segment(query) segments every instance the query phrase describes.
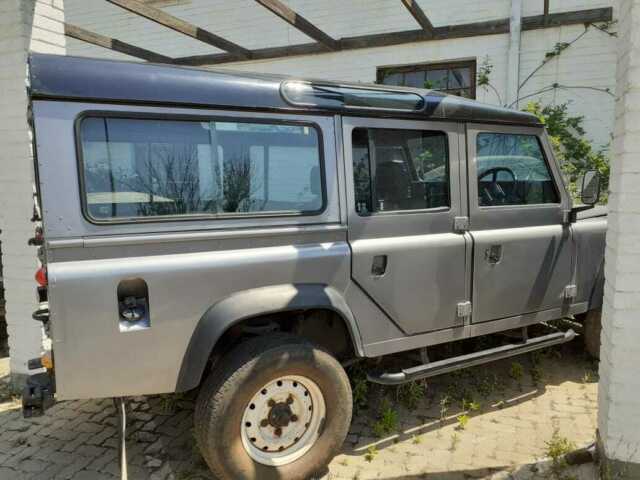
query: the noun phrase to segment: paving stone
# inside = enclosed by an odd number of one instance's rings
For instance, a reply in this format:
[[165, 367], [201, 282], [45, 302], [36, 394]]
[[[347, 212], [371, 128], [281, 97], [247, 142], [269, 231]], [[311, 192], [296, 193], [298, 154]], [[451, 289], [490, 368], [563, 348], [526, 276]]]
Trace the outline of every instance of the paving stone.
[[149, 432], [143, 431], [138, 431], [133, 436], [134, 440], [138, 442], [148, 443], [152, 443], [156, 441], [158, 439], [158, 435]]
[[91, 471], [89, 470], [82, 470], [73, 475], [73, 480], [112, 480], [118, 477], [115, 477], [107, 473]]
[[76, 455], [75, 454], [73, 462], [67, 465], [54, 476], [53, 479], [58, 480], [69, 480], [73, 478], [79, 471], [83, 469], [90, 463], [92, 459]]
[[[48, 463], [46, 468], [42, 471], [31, 476], [28, 480], [50, 480], [55, 477], [58, 473], [66, 467], [66, 465], [57, 464], [53, 463]], [[1, 475], [0, 478], [4, 478]]]
[[104, 430], [94, 435], [90, 436], [87, 442], [90, 445], [100, 445], [104, 444], [106, 440], [110, 438], [116, 434], [116, 430], [113, 427], [107, 426]]
[[61, 449], [61, 451], [68, 452], [74, 452], [78, 447], [87, 443], [91, 439], [91, 434], [87, 433], [78, 433], [75, 438], [69, 441], [65, 442], [64, 446]]
[[110, 463], [117, 463], [118, 455], [118, 451], [115, 449], [107, 449], [103, 455], [94, 459], [94, 460], [87, 465], [86, 469], [93, 471], [104, 471]]
[[[393, 409], [398, 412], [398, 431], [381, 439], [373, 436], [372, 427], [377, 420], [377, 403], [382, 395], [373, 389], [369, 408], [355, 415], [342, 452], [331, 464], [327, 480], [408, 478], [547, 480], [551, 477], [548, 470], [531, 468], [531, 464], [541, 458], [555, 429], [579, 446], [591, 443], [595, 435], [597, 399], [597, 384], [581, 381], [588, 363], [579, 354], [542, 360], [540, 369], [546, 374], [538, 387], [525, 380], [521, 386], [508, 377], [511, 361], [501, 362], [460, 374], [442, 376], [431, 381], [426, 396], [413, 411], [400, 406], [396, 392], [389, 390], [388, 397]], [[103, 480], [119, 478], [117, 451], [117, 421], [111, 401], [64, 402], [34, 421], [21, 419], [18, 405], [0, 404], [0, 480], [27, 479]], [[201, 457], [194, 448], [193, 429], [193, 402], [188, 399], [175, 401], [175, 413], [170, 414], [162, 410], [163, 401], [158, 397], [138, 397], [129, 403], [128, 454], [131, 480], [174, 480], [182, 478], [213, 479]], [[481, 403], [480, 410], [469, 413], [470, 419], [464, 429], [457, 428], [457, 417], [462, 414], [461, 398], [451, 398], [444, 420], [440, 421], [440, 400], [453, 392], [468, 394]], [[594, 480], [593, 469], [588, 465], [566, 472], [566, 477], [581, 480]], [[475, 387], [495, 373], [497, 380], [488, 395], [482, 395]], [[528, 372], [528, 359], [519, 360]]]
[[93, 458], [99, 457], [105, 454], [107, 448], [92, 446], [94, 445], [83, 445], [77, 448], [75, 453], [86, 457]]

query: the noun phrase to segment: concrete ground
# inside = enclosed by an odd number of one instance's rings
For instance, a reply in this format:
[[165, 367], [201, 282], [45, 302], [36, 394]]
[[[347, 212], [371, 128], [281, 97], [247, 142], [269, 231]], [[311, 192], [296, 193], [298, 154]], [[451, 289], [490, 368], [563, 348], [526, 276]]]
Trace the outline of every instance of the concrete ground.
[[[477, 479], [531, 479], [594, 480], [598, 477], [592, 464], [575, 467], [556, 466], [547, 458], [549, 454], [593, 443], [596, 427], [597, 386], [596, 367], [573, 345], [536, 355], [508, 360], [440, 377], [430, 382], [426, 391], [420, 383], [411, 388], [379, 390], [360, 380], [355, 371], [356, 399], [360, 404], [342, 453], [332, 461], [327, 479], [439, 480]], [[19, 405], [8, 393], [8, 363], [5, 359], [0, 366], [0, 479], [55, 479], [98, 480], [118, 478], [116, 420], [112, 404], [109, 400], [62, 402], [39, 418], [23, 421]], [[195, 447], [192, 430], [193, 399], [187, 396], [134, 398], [130, 405], [128, 453], [130, 462], [130, 479], [212, 479]]]

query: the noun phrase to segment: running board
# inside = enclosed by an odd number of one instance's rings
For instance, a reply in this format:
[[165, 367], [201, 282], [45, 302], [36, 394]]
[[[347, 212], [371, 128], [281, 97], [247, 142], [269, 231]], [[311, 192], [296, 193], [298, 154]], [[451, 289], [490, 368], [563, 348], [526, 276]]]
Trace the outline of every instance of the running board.
[[502, 346], [417, 366], [394, 373], [367, 373], [368, 380], [374, 383], [386, 385], [396, 385], [427, 378], [461, 369], [479, 365], [506, 358], [565, 343], [574, 339], [576, 334], [572, 329], [565, 332], [560, 332], [529, 339], [521, 343]]

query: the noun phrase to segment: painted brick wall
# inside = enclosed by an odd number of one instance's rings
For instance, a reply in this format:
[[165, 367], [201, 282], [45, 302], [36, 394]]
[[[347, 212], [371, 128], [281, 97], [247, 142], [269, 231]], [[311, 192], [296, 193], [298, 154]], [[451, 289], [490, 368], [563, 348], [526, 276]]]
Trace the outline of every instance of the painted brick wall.
[[0, 226], [3, 244], [3, 269], [6, 303], [6, 311], [11, 359], [11, 372], [19, 375], [27, 373], [26, 363], [29, 359], [39, 355], [42, 343], [41, 326], [31, 319], [31, 314], [35, 308], [35, 286], [33, 278], [36, 265], [35, 248], [27, 246], [27, 240], [33, 235], [34, 227], [30, 220], [32, 213], [32, 194], [33, 174], [31, 140], [26, 118], [27, 102], [25, 84], [27, 50], [64, 54], [65, 40], [62, 23], [64, 19], [62, 0], [1, 0], [0, 5], [0, 112], [0, 145]]
[[[224, 68], [291, 74], [321, 78], [372, 82], [376, 80], [376, 68], [382, 66], [476, 58], [480, 64], [487, 55], [494, 68], [491, 80], [505, 103], [506, 97], [508, 34], [495, 36], [451, 40], [274, 60], [228, 64]], [[165, 11], [210, 30], [247, 48], [253, 48], [309, 42], [308, 38], [251, 0], [194, 0], [167, 7]], [[171, 56], [182, 56], [213, 53], [216, 49], [129, 13], [101, 0], [65, 0], [66, 20], [90, 30]], [[335, 38], [371, 33], [378, 33], [417, 28], [414, 18], [395, 0], [287, 0], [287, 4]], [[552, 84], [615, 89], [615, 39], [593, 29], [558, 59], [548, 64], [522, 90], [522, 95], [528, 95]], [[613, 121], [613, 97], [587, 88], [551, 91], [542, 97], [545, 102], [570, 102], [570, 111], [585, 116], [588, 134], [599, 146], [610, 144]], [[421, 0], [421, 4], [435, 25], [468, 23], [509, 17], [511, 0]], [[556, 43], [570, 41], [584, 30], [582, 26], [571, 26], [523, 33], [520, 75], [522, 80], [537, 66]], [[122, 55], [68, 38], [68, 54], [114, 58], [128, 58]], [[565, 0], [561, 2], [551, 2], [552, 12], [611, 6], [611, 0]], [[524, 1], [524, 16], [542, 14], [543, 1]], [[494, 92], [479, 90], [477, 99], [491, 103], [500, 103]]]
[[640, 385], [638, 367], [640, 360], [640, 113], [640, 0], [620, 0], [619, 50], [618, 54], [617, 89], [620, 96], [615, 108], [614, 159], [612, 165], [609, 225], [607, 236], [605, 301], [603, 311], [603, 323], [600, 371], [599, 410], [599, 429], [606, 456], [611, 459], [640, 464], [640, 417], [638, 413]]

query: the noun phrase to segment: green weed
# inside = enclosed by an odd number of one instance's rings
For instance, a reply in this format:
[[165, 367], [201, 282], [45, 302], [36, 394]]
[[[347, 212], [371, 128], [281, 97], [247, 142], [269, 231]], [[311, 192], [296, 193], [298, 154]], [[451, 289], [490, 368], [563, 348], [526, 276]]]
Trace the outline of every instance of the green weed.
[[397, 398], [408, 410], [415, 410], [424, 397], [426, 392], [426, 383], [419, 381], [414, 381], [399, 386], [397, 392]]
[[377, 456], [378, 452], [378, 451], [375, 445], [370, 445], [367, 449], [367, 451], [364, 456], [365, 460], [368, 462], [372, 462], [375, 457]]
[[462, 414], [462, 415], [457, 416], [458, 425], [457, 425], [456, 429], [460, 430], [464, 430], [468, 424], [469, 420], [470, 417], [466, 414]]
[[353, 406], [356, 413], [360, 412], [363, 409], [368, 405], [369, 397], [369, 385], [365, 377], [354, 379], [353, 384], [352, 392], [353, 400]]
[[519, 384], [520, 384], [522, 379], [524, 375], [524, 370], [522, 365], [518, 362], [512, 362], [509, 374], [509, 376], [513, 379]]
[[376, 436], [379, 437], [393, 433], [397, 430], [398, 422], [398, 413], [392, 407], [389, 401], [385, 398], [381, 403], [379, 412], [378, 419], [373, 425], [373, 431]]
[[568, 466], [565, 457], [566, 454], [572, 451], [576, 448], [575, 444], [567, 438], [560, 435], [558, 430], [555, 430], [550, 441], [546, 442], [546, 454], [552, 461], [552, 466], [551, 468], [552, 472], [557, 479], [564, 480], [562, 473]]

